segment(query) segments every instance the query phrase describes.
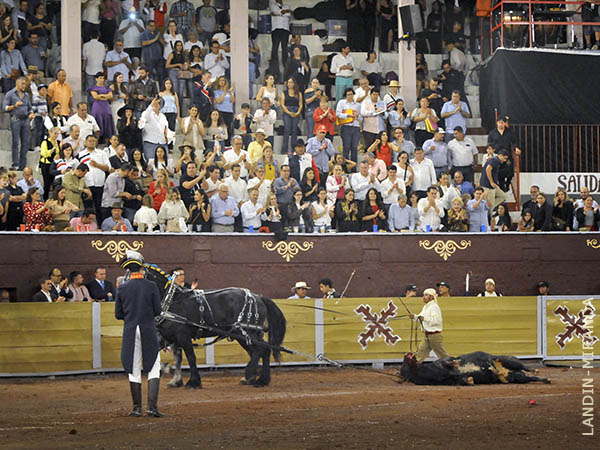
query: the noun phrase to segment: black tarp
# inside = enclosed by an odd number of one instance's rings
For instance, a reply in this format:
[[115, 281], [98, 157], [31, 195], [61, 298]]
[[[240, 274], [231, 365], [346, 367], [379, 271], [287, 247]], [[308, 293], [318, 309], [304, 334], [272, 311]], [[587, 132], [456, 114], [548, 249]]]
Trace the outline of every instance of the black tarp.
[[480, 106], [483, 126], [491, 130], [495, 125], [495, 110], [510, 117], [510, 122], [517, 124], [600, 124], [600, 53], [531, 49], [499, 49], [483, 65], [480, 76]]

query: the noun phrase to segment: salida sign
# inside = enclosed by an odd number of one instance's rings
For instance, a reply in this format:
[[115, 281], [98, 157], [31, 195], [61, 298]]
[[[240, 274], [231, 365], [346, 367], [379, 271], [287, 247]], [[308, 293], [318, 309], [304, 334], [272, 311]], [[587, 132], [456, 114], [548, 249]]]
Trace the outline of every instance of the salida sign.
[[528, 191], [531, 185], [535, 185], [539, 186], [541, 191], [552, 195], [559, 187], [564, 189], [569, 193], [578, 193], [582, 187], [588, 187], [591, 194], [596, 194], [600, 193], [600, 173], [521, 173], [520, 176], [521, 189], [523, 193]]

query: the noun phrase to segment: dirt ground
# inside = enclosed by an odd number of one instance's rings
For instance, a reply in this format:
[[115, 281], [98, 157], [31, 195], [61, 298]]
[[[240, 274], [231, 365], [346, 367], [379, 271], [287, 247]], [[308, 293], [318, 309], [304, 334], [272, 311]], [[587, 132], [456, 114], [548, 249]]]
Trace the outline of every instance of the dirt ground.
[[[583, 436], [582, 432], [588, 430], [581, 425], [581, 379], [585, 374], [581, 369], [541, 368], [539, 376], [552, 377], [553, 384], [470, 386], [461, 387], [400, 385], [393, 378], [362, 370], [318, 368], [308, 369], [274, 369], [271, 385], [265, 389], [239, 385], [240, 371], [221, 371], [203, 374], [204, 390], [167, 389], [167, 377], [162, 378], [159, 405], [165, 417], [159, 419], [127, 417], [131, 404], [127, 377], [122, 374], [34, 379], [0, 379], [0, 446], [5, 449], [88, 449], [142, 448], [147, 449], [361, 449], [562, 449], [574, 450], [598, 448], [598, 436]], [[386, 367], [385, 372], [393, 373], [395, 369]], [[529, 406], [529, 400], [536, 400], [536, 405]], [[146, 386], [144, 382], [144, 408]]]

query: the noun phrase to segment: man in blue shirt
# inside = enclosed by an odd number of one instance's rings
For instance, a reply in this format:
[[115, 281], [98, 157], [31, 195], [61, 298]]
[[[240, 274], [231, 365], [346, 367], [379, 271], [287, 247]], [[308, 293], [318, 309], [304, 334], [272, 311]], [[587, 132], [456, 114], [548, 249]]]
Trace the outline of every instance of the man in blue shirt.
[[329, 160], [336, 154], [331, 140], [325, 137], [327, 131], [325, 125], [320, 125], [317, 130], [317, 134], [308, 140], [306, 148], [307, 152], [311, 154], [316, 165], [319, 171], [320, 179], [320, 184], [325, 187], [325, 185], [329, 170]]
[[[467, 202], [467, 211], [469, 215], [469, 232], [489, 231], [489, 227], [488, 214], [492, 204], [488, 197], [487, 192], [481, 187], [477, 187], [475, 190], [475, 198]], [[482, 229], [484, 225], [486, 229]]]
[[[10, 121], [12, 137], [12, 170], [24, 170], [27, 160], [27, 155], [30, 145], [30, 121], [34, 118], [31, 101], [27, 92], [25, 92], [26, 82], [25, 78], [19, 77], [16, 81], [16, 87], [7, 92], [4, 98], [2, 111], [10, 113]], [[19, 153], [19, 140], [21, 147]]]
[[[441, 111], [441, 116], [445, 121], [446, 129], [453, 130], [458, 126], [462, 127], [463, 133], [466, 133], [467, 127], [466, 119], [470, 118], [471, 114], [468, 106], [465, 102], [461, 101], [461, 93], [457, 90], [453, 90], [452, 93], [451, 100], [444, 104]], [[450, 134], [447, 134], [445, 140], [446, 143], [450, 141], [454, 137]]]
[[391, 205], [388, 214], [388, 222], [390, 232], [407, 231], [414, 231], [415, 223], [411, 207], [407, 205], [407, 197], [403, 194], [398, 194], [398, 202]]
[[487, 160], [483, 168], [480, 181], [480, 186], [486, 189], [487, 197], [492, 204], [492, 208], [494, 208], [499, 204], [505, 201], [506, 195], [499, 185], [499, 181], [498, 177], [500, 166], [508, 161], [509, 157], [509, 151], [503, 149], [498, 152], [498, 155]]
[[162, 44], [163, 44], [160, 32], [156, 30], [156, 25], [154, 20], [150, 20], [147, 25], [147, 29], [141, 34], [142, 56], [142, 61], [145, 66], [148, 67], [151, 75], [154, 70], [156, 74], [155, 79], [159, 80], [161, 84], [166, 77], [164, 72], [163, 51]]
[[220, 184], [218, 188], [218, 195], [213, 195], [210, 200], [211, 208], [211, 215], [213, 223], [212, 231], [221, 233], [226, 232], [233, 232], [235, 219], [239, 214], [240, 212], [237, 204], [233, 197], [229, 195], [229, 187], [225, 184]]
[[[119, 203], [115, 203], [112, 207], [111, 212], [111, 216], [105, 219], [102, 223], [101, 228], [103, 232], [116, 231], [123, 231], [132, 232], [133, 228], [129, 220], [123, 217], [122, 218], [123, 208]], [[125, 230], [122, 229], [125, 227]]]
[[437, 178], [439, 179], [442, 173], [451, 171], [451, 159], [446, 142], [444, 142], [444, 138], [445, 132], [443, 128], [438, 128], [435, 132], [433, 138], [426, 140], [423, 144], [424, 156], [433, 162]]
[[468, 181], [464, 180], [464, 174], [458, 169], [454, 174], [454, 186], [460, 190], [461, 195], [468, 194], [472, 197], [474, 196], [474, 188], [472, 184]]

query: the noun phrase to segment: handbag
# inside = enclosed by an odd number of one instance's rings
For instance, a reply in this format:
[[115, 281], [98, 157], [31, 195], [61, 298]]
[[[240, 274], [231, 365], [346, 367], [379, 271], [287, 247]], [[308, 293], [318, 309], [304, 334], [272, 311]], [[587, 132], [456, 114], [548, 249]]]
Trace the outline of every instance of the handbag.
[[552, 229], [555, 231], [566, 231], [566, 222], [564, 219], [557, 217], [552, 217]]
[[178, 79], [187, 79], [185, 80], [191, 79], [193, 78], [193, 74], [191, 71], [187, 70], [179, 70], [178, 75], [177, 74]]
[[434, 133], [438, 128], [438, 124], [435, 122], [431, 121], [429, 117], [428, 116], [425, 120], [425, 121], [427, 132], [432, 133]]

